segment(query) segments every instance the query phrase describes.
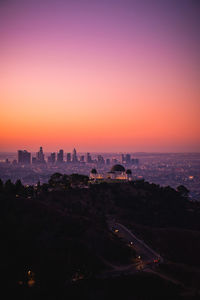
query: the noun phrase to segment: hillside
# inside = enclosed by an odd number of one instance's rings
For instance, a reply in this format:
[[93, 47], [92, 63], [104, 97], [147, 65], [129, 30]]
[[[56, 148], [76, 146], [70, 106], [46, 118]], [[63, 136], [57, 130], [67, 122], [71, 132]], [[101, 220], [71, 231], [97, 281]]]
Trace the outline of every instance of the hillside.
[[[99, 278], [104, 274], [109, 274], [109, 270], [113, 267], [129, 265], [136, 260], [136, 251], [108, 229], [108, 218], [114, 218], [129, 228], [162, 254], [166, 259], [165, 264], [159, 268], [172, 275], [174, 268], [168, 263], [181, 264], [188, 266], [199, 266], [199, 262], [200, 208], [199, 203], [192, 203], [188, 200], [186, 190], [179, 188], [177, 191], [169, 187], [164, 188], [143, 181], [124, 183], [111, 183], [91, 184], [86, 176], [75, 174], [70, 176], [59, 174], [53, 174], [50, 179], [48, 184], [33, 186], [23, 186], [19, 180], [14, 184], [8, 180], [6, 183], [0, 182], [1, 207], [0, 214], [0, 232], [2, 240], [1, 258], [2, 281], [6, 290], [32, 297], [37, 294], [37, 300], [44, 295], [55, 297], [59, 290], [59, 298], [66, 294], [67, 289], [77, 300], [83, 288], [86, 296], [90, 294], [99, 300], [102, 293], [99, 289], [102, 284], [107, 286], [105, 298], [109, 295], [108, 289], [112, 289], [113, 282], [123, 280], [123, 275], [111, 280], [108, 275], [106, 281]], [[154, 275], [148, 274], [144, 278], [136, 274], [128, 280], [147, 285], [152, 281], [156, 284], [160, 279]], [[166, 289], [166, 294], [173, 292], [178, 297], [189, 299], [181, 294], [180, 288], [166, 283], [162, 280], [165, 288], [156, 290], [157, 295], [163, 295], [163, 290]], [[192, 292], [196, 293], [196, 285], [191, 282]], [[88, 286], [88, 282], [93, 282], [92, 286]], [[144, 293], [141, 299], [147, 299]], [[134, 299], [139, 299], [137, 292]], [[127, 294], [127, 299], [132, 299]]]

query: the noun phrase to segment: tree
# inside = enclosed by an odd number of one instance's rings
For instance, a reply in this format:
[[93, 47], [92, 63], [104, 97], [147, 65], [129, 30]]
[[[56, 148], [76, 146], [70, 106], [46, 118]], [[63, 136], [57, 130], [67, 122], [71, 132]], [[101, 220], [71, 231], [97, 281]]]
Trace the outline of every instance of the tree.
[[5, 183], [5, 191], [10, 193], [13, 192], [14, 192], [15, 188], [15, 186], [11, 181], [9, 178]]
[[58, 184], [56, 183], [60, 183], [62, 181], [63, 175], [61, 173], [55, 172], [57, 173], [52, 174], [48, 182], [50, 186], [54, 186]]
[[43, 192], [47, 192], [48, 191], [48, 187], [49, 187], [47, 183], [44, 183], [41, 187], [41, 188]]
[[185, 186], [181, 185], [180, 184], [177, 188], [177, 190], [181, 196], [186, 197], [187, 199], [189, 192], [189, 191]]
[[0, 178], [0, 193], [3, 189], [3, 182]]
[[20, 179], [18, 179], [15, 184], [15, 189], [17, 193], [22, 193], [24, 190], [24, 186], [22, 184]]
[[69, 188], [70, 186], [70, 184], [69, 175], [64, 174], [62, 178], [62, 184], [64, 184], [65, 188]]
[[71, 183], [76, 185], [80, 184], [84, 184], [87, 185], [88, 183], [89, 178], [88, 176], [75, 173], [74, 173], [70, 175], [70, 179]]

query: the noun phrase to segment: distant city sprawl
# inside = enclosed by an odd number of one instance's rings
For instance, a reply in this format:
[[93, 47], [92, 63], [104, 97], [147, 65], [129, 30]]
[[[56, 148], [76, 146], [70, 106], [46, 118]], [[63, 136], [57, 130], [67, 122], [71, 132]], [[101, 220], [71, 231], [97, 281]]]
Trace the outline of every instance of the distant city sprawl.
[[[175, 188], [180, 185], [186, 186], [190, 191], [191, 200], [200, 200], [200, 153], [144, 153], [140, 152], [134, 153], [89, 153], [77, 152], [75, 147], [71, 153], [61, 149], [57, 152], [48, 153], [43, 151], [41, 146], [38, 152], [32, 153], [26, 150], [20, 150], [16, 153], [0, 153], [0, 178], [4, 181], [11, 179], [13, 182], [19, 179], [25, 184], [35, 184], [39, 181], [42, 183], [48, 182], [51, 175], [56, 172], [68, 174], [77, 173], [94, 177], [99, 180], [115, 176], [112, 172], [112, 167], [119, 164], [125, 169], [123, 177], [120, 173], [118, 178], [124, 179], [129, 177], [127, 173], [131, 172], [131, 180], [143, 179], [164, 186], [170, 186]], [[95, 176], [94, 169], [97, 173]]]

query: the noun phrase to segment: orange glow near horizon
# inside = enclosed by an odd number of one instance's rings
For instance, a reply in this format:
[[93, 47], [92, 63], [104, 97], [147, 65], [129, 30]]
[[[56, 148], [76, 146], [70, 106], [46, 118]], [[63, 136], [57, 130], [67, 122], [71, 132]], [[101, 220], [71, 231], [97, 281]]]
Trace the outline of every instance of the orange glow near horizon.
[[[173, 39], [171, 32], [160, 33], [160, 41], [155, 34], [149, 42], [149, 34], [130, 32], [130, 38], [127, 33], [128, 24], [119, 29], [112, 18], [113, 28], [106, 36], [89, 32], [84, 36], [79, 27], [74, 29], [73, 34], [65, 31], [68, 39], [64, 40], [60, 32], [62, 23], [49, 24], [48, 31], [30, 27], [33, 35], [27, 30], [15, 32], [8, 28], [8, 32], [4, 33], [4, 46], [0, 51], [0, 61], [1, 65], [0, 76], [1, 83], [0, 92], [0, 151], [15, 151], [19, 149], [26, 149], [30, 151], [36, 151], [42, 145], [45, 151], [55, 151], [61, 148], [69, 152], [74, 146], [81, 151], [114, 151], [193, 152], [200, 152], [200, 125], [199, 118], [200, 106], [199, 95], [200, 91], [197, 78], [197, 66], [193, 60], [193, 48], [183, 49], [184, 41]], [[95, 26], [96, 31], [102, 29], [99, 24]], [[60, 35], [56, 36], [55, 25]], [[14, 17], [18, 20], [20, 12]], [[28, 22], [25, 17], [24, 22]]]

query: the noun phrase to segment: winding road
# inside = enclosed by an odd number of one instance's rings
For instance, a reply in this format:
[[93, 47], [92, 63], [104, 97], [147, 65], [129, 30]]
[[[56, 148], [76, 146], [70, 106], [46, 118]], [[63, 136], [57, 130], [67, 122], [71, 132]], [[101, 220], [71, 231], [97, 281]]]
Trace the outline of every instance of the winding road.
[[136, 252], [138, 258], [138, 262], [140, 262], [136, 265], [136, 269], [140, 270], [146, 268], [147, 266], [154, 265], [159, 262], [163, 263], [163, 258], [157, 252], [152, 249], [143, 241], [138, 238], [127, 228], [123, 225], [119, 223], [113, 221], [109, 221], [108, 223], [109, 229], [113, 232], [119, 237], [129, 244], [129, 246], [133, 248]]

